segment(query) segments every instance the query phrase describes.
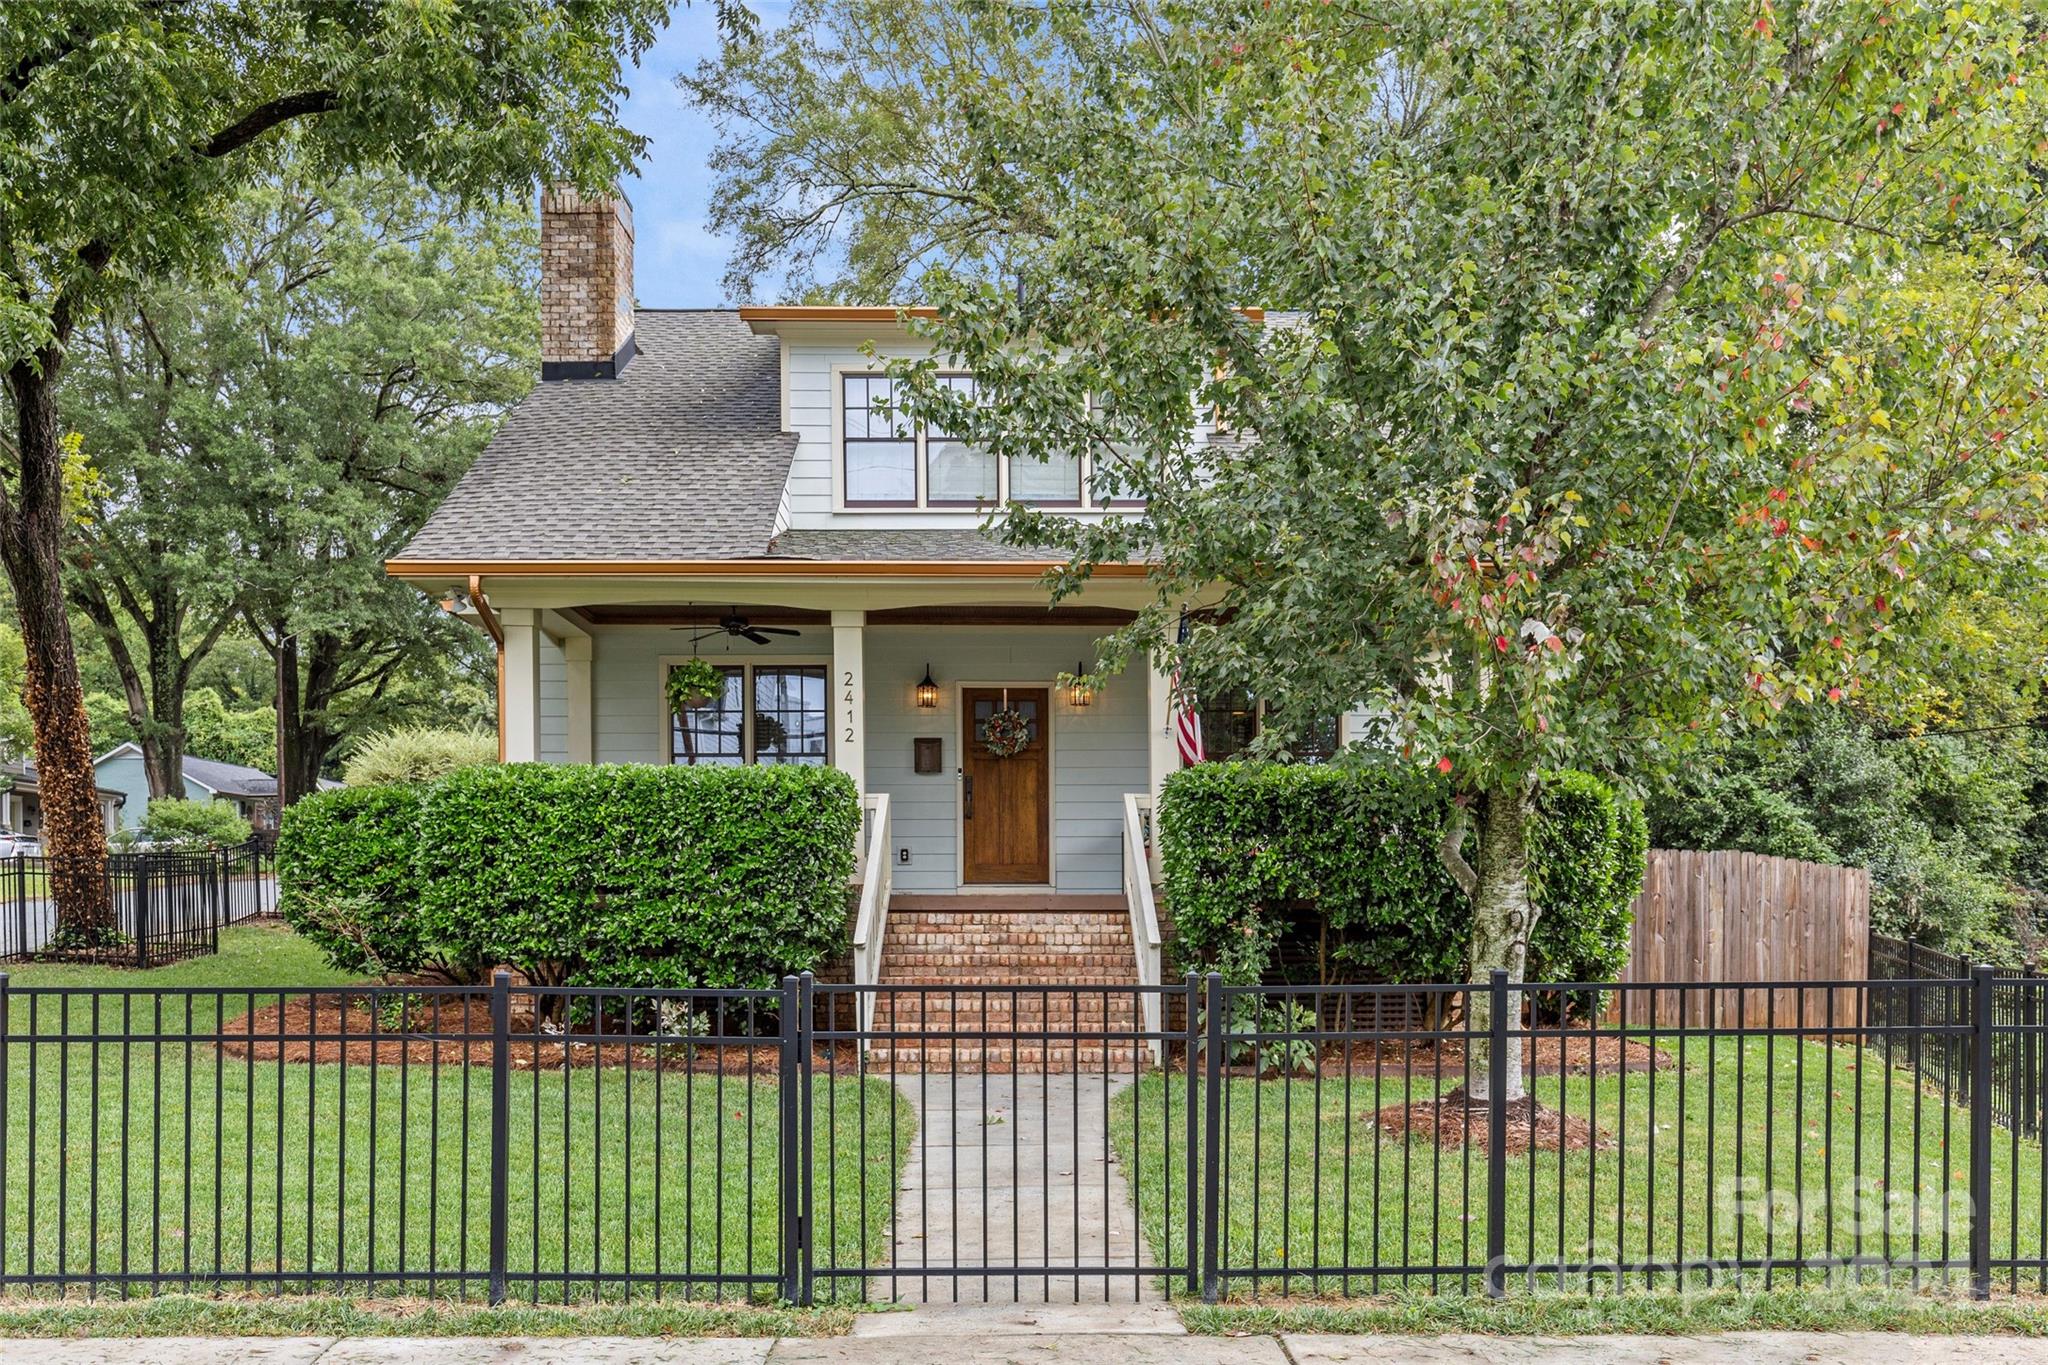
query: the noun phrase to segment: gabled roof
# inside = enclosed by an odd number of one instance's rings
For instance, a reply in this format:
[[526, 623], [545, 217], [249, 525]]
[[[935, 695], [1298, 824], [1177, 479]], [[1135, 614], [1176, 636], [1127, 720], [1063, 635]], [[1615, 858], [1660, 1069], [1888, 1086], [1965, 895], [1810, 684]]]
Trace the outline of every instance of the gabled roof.
[[[31, 792], [41, 794], [33, 759], [14, 761], [0, 761], [0, 788], [24, 793]], [[125, 804], [125, 794], [117, 789], [95, 786], [99, 796], [113, 798], [116, 805]]]
[[[189, 755], [182, 758], [183, 776], [212, 794], [246, 798], [275, 796], [278, 790], [275, 776], [257, 768]], [[96, 767], [118, 756], [141, 753], [140, 746], [131, 740], [114, 747], [94, 760]]]
[[780, 364], [777, 338], [753, 335], [736, 310], [637, 310], [635, 319], [637, 354], [614, 379], [543, 381], [515, 408], [478, 459], [399, 557], [406, 560], [563, 560], [660, 561], [758, 558], [766, 553], [797, 439], [780, 425]]

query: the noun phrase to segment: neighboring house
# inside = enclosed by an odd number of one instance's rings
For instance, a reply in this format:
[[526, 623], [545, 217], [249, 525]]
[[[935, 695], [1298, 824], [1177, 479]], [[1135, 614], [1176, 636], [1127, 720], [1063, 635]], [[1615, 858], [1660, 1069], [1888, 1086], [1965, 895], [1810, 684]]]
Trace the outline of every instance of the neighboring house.
[[[183, 797], [196, 801], [220, 800], [231, 804], [258, 834], [274, 831], [277, 825], [277, 783], [274, 776], [257, 768], [187, 755], [183, 760]], [[139, 745], [131, 741], [121, 744], [95, 760], [96, 778], [103, 788], [121, 793], [127, 798], [121, 807], [121, 824], [131, 829], [141, 825], [151, 795]], [[340, 784], [323, 781], [323, 788]]]
[[[1123, 938], [1110, 963], [1077, 962], [1074, 969], [1130, 980], [1133, 966], [1127, 861], [1145, 848], [1150, 799], [1177, 762], [1166, 677], [1143, 669], [1114, 678], [1093, 695], [1068, 693], [1055, 679], [1091, 663], [1097, 638], [1150, 598], [1143, 564], [1102, 565], [1083, 592], [1053, 608], [1041, 580], [1053, 557], [999, 543], [979, 530], [990, 501], [1040, 502], [1098, 516], [1087, 459], [1009, 466], [932, 432], [897, 440], [876, 411], [890, 388], [863, 343], [890, 357], [920, 354], [893, 307], [749, 307], [736, 310], [635, 310], [630, 207], [553, 190], [542, 199], [542, 376], [389, 572], [473, 616], [501, 644], [501, 747], [506, 760], [722, 764], [800, 762], [843, 768], [876, 814], [887, 797], [887, 841], [872, 818], [862, 868], [886, 857], [897, 909], [940, 917], [968, 944], [1000, 909], [1102, 917]], [[726, 679], [723, 695], [676, 718], [663, 700], [667, 670], [699, 654]], [[1248, 739], [1257, 708], [1225, 696], [1205, 716], [1212, 758]], [[988, 751], [982, 727], [1007, 704], [1029, 722], [1025, 751], [1000, 759]]]
[[[42, 831], [40, 790], [33, 760], [0, 762], [0, 830], [39, 837]], [[128, 807], [128, 793], [101, 780], [97, 785], [97, 794], [106, 831], [111, 835], [120, 827]]]

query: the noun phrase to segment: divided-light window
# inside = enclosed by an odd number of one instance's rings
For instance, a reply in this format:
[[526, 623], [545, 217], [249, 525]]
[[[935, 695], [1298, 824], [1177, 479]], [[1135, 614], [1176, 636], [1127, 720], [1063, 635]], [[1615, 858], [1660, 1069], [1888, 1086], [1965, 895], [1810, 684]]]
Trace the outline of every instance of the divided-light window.
[[[1046, 461], [1024, 458], [1003, 461], [941, 430], [916, 423], [900, 410], [897, 383], [887, 375], [849, 372], [841, 374], [843, 503], [850, 508], [978, 509], [1009, 500], [1047, 506], [1084, 507], [1088, 465], [1085, 455], [1065, 455]], [[977, 386], [971, 375], [943, 375], [937, 381], [972, 400]]]
[[[1198, 708], [1205, 757], [1212, 761], [1224, 761], [1243, 755], [1266, 724], [1266, 704], [1243, 689], [1231, 689], [1201, 698]], [[1292, 756], [1299, 762], [1320, 762], [1329, 760], [1338, 749], [1339, 723], [1334, 716], [1319, 719], [1289, 746]]]
[[827, 666], [762, 663], [718, 667], [723, 683], [720, 693], [700, 706], [684, 708], [681, 715], [671, 715], [671, 763], [696, 766], [738, 766], [745, 763], [823, 765], [828, 761]]

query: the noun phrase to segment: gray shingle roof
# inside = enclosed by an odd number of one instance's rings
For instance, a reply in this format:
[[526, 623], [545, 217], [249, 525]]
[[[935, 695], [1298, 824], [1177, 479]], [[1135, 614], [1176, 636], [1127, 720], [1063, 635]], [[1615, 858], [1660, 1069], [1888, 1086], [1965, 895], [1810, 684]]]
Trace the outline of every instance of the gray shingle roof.
[[476, 462], [403, 552], [402, 559], [673, 560], [759, 557], [769, 540], [797, 438], [780, 431], [778, 340], [753, 334], [733, 310], [640, 311], [635, 316], [637, 353], [616, 379], [543, 381], [515, 408]]
[[245, 797], [275, 796], [277, 789], [276, 777], [256, 768], [186, 755], [183, 760], [183, 771], [185, 776], [221, 794]]
[[855, 530], [789, 530], [776, 537], [769, 549], [770, 557], [832, 561], [916, 560], [940, 562], [963, 561], [1061, 561], [1065, 554], [1055, 550], [1007, 545], [972, 529], [931, 529]]

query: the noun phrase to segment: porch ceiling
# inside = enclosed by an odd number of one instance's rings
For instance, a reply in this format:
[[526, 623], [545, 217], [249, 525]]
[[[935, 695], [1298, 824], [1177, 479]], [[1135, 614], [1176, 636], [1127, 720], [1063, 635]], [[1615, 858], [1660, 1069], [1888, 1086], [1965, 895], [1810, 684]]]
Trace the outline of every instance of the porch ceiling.
[[[887, 608], [867, 612], [868, 626], [913, 625], [979, 625], [1113, 628], [1128, 623], [1136, 613], [1124, 608], [1065, 606], [978, 604]], [[641, 604], [594, 604], [568, 609], [568, 613], [588, 626], [635, 625], [716, 625], [734, 611], [758, 625], [829, 626], [830, 610], [757, 605], [741, 601], [729, 603]]]

